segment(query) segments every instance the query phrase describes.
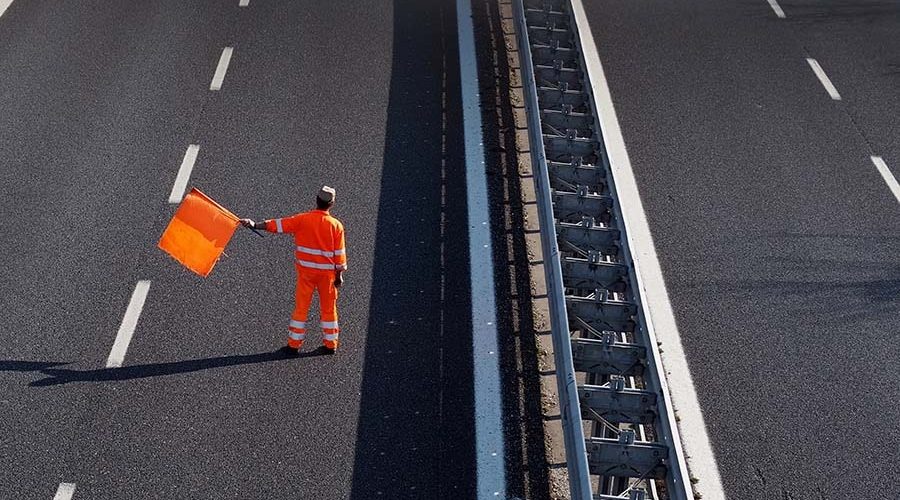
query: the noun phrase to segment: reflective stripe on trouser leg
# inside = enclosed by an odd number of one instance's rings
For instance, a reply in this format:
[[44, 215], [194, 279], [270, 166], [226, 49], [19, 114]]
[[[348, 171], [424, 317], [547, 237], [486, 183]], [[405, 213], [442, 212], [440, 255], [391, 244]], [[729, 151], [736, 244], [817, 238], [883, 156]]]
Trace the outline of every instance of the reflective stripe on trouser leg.
[[323, 275], [317, 282], [317, 289], [320, 299], [321, 321], [321, 325], [323, 333], [323, 344], [332, 349], [337, 348], [339, 341], [338, 342], [339, 329], [337, 308], [336, 304], [337, 300], [338, 292], [334, 285], [334, 275], [331, 273], [322, 273]]
[[323, 334], [323, 340], [332, 341], [338, 341], [339, 329], [337, 321], [322, 321], [321, 323]]
[[336, 349], [339, 344], [339, 333], [337, 330], [329, 329], [324, 329], [322, 337], [324, 346], [331, 349]]
[[296, 331], [296, 329], [288, 329], [288, 336], [287, 345], [292, 348], [300, 348], [302, 344], [306, 337], [305, 331]]
[[314, 283], [307, 279], [302, 274], [298, 274], [295, 297], [295, 308], [292, 314], [289, 326], [288, 346], [292, 348], [299, 348], [302, 344], [306, 334], [306, 323], [313, 292], [315, 288]]

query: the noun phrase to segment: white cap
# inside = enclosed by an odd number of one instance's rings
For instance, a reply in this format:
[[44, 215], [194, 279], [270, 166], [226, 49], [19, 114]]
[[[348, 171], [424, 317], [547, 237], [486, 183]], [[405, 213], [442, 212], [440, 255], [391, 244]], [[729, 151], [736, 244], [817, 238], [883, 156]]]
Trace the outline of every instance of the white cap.
[[336, 193], [335, 189], [326, 185], [321, 188], [317, 194], [317, 198], [325, 202], [329, 203], [333, 202], [336, 196]]

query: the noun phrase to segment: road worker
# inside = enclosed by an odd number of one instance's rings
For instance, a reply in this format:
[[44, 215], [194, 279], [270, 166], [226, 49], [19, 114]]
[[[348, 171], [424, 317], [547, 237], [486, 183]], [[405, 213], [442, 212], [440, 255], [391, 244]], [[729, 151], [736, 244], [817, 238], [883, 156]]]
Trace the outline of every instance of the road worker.
[[335, 201], [336, 190], [328, 186], [322, 186], [316, 197], [316, 209], [284, 218], [269, 219], [258, 223], [250, 219], [240, 219], [241, 225], [255, 229], [262, 229], [274, 233], [289, 233], [294, 235], [295, 247], [295, 266], [297, 271], [296, 304], [288, 328], [287, 350], [294, 355], [298, 352], [306, 338], [308, 313], [314, 290], [319, 292], [323, 341], [323, 349], [328, 353], [334, 353], [339, 345], [339, 329], [337, 309], [338, 290], [343, 283], [343, 273], [347, 268], [347, 262], [343, 224], [329, 213]]

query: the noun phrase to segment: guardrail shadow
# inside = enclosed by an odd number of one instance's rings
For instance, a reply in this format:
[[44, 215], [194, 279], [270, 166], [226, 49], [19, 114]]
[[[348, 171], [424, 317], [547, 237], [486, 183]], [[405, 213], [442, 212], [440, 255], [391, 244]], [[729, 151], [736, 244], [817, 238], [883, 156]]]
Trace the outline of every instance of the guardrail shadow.
[[[458, 77], [454, 3], [435, 0], [394, 0], [393, 48], [382, 177], [379, 194], [370, 309], [361, 386], [361, 397], [350, 498], [473, 498], [475, 475], [467, 214]], [[446, 114], [442, 102], [446, 80]]]

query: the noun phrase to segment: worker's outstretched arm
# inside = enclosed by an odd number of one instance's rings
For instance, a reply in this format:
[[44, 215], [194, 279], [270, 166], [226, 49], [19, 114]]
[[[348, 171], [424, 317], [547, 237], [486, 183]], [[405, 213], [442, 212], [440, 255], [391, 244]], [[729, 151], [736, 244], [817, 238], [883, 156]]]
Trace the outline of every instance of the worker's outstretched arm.
[[292, 219], [288, 218], [284, 219], [280, 218], [269, 219], [258, 222], [255, 222], [251, 219], [241, 219], [239, 220], [242, 225], [246, 227], [259, 230], [263, 230], [274, 233], [288, 233], [293, 232], [293, 226]]

